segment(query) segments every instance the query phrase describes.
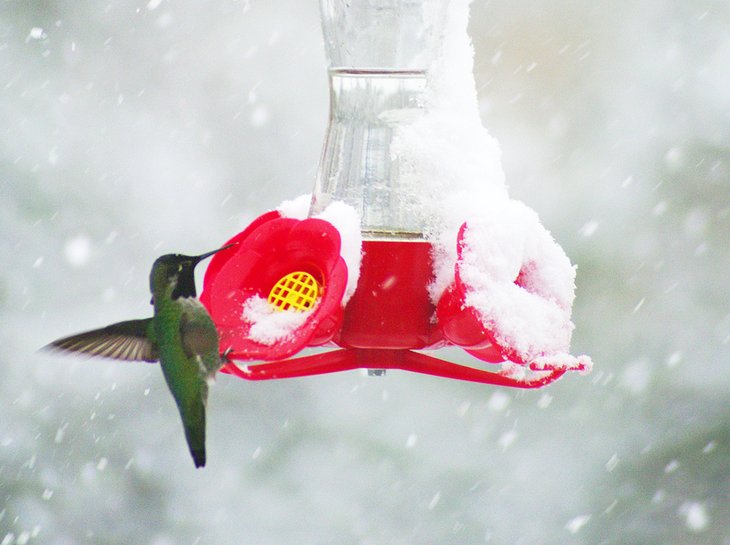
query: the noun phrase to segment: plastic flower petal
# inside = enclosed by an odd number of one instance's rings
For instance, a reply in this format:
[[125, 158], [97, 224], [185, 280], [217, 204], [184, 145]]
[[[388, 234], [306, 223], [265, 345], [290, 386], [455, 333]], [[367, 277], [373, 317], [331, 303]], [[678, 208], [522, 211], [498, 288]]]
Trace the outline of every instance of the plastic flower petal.
[[477, 358], [491, 362], [506, 360], [526, 364], [545, 356], [562, 356], [568, 351], [573, 327], [570, 317], [574, 291], [575, 270], [562, 250], [542, 226], [533, 211], [517, 201], [510, 201], [510, 207], [487, 217], [463, 224], [458, 235], [454, 281], [439, 301], [437, 314], [444, 336], [453, 343], [463, 347]]
[[283, 217], [276, 211], [263, 215], [228, 242], [236, 245], [215, 256], [206, 272], [201, 300], [208, 310], [219, 332], [221, 351], [230, 350], [230, 358], [250, 360], [274, 360], [289, 357], [306, 346], [322, 344], [330, 340], [342, 321], [342, 301], [347, 281], [347, 266], [340, 254], [341, 244], [340, 234], [332, 224], [321, 219], [296, 219]]

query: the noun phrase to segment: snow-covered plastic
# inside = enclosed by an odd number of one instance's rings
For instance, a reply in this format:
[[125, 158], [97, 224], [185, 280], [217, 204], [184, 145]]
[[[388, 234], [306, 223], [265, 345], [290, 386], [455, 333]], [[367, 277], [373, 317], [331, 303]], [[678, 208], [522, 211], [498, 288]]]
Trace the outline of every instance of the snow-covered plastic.
[[[472, 71], [473, 53], [467, 32], [469, 0], [354, 0], [347, 2], [321, 0], [331, 95], [330, 121], [313, 195], [282, 203], [278, 210], [266, 213], [228, 242], [237, 244], [215, 255], [206, 274], [201, 299], [220, 331], [221, 347], [232, 361], [222, 370], [250, 380], [303, 376], [357, 368], [406, 370], [450, 378], [521, 388], [540, 387], [557, 379], [569, 370], [590, 371], [590, 357], [569, 355], [575, 268], [529, 206], [508, 197], [498, 144], [481, 125]], [[449, 345], [463, 348], [469, 365], [441, 359], [437, 350]], [[304, 348], [323, 346], [333, 348], [323, 353], [300, 355]]]

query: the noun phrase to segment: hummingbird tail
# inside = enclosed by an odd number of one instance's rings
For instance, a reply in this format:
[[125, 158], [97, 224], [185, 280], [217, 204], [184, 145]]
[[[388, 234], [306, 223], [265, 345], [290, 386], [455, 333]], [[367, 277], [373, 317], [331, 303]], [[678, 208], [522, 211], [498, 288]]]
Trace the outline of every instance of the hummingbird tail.
[[206, 418], [204, 401], [200, 399], [186, 407], [186, 410], [181, 410], [181, 414], [187, 443], [196, 468], [204, 467], [206, 463], [206, 448], [205, 444], [206, 438]]
[[195, 467], [198, 468], [204, 467], [206, 464], [206, 453], [204, 447], [202, 450], [192, 449], [191, 447], [190, 451], [194, 461]]
[[205, 432], [204, 428], [197, 427], [193, 429], [186, 426], [185, 433], [190, 453], [193, 459], [196, 468], [204, 467], [206, 463]]
[[[161, 365], [164, 377], [177, 405], [189, 451], [197, 468], [204, 467], [206, 463], [206, 406], [208, 394], [208, 386], [206, 382], [200, 375], [200, 356], [191, 357], [187, 360], [184, 351], [185, 340], [181, 339], [180, 345], [173, 348], [171, 361], [165, 358], [161, 358]], [[185, 321], [183, 315], [180, 319], [181, 324]], [[212, 355], [217, 358], [217, 349]]]

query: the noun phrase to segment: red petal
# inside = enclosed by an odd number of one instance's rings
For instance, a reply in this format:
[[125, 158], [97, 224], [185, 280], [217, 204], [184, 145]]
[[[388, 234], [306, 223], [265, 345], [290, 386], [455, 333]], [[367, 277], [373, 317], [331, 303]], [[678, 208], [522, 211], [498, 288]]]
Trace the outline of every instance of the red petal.
[[288, 259], [294, 262], [308, 263], [318, 268], [324, 275], [328, 275], [335, 266], [340, 258], [341, 238], [336, 228], [329, 222], [319, 219], [308, 219], [302, 221], [292, 228], [289, 239], [285, 242], [285, 249]]
[[[347, 268], [340, 254], [341, 239], [338, 230], [330, 223], [319, 219], [298, 220], [280, 217], [277, 211], [263, 215], [245, 230], [231, 240], [237, 245], [226, 251], [226, 259], [218, 261], [206, 277], [203, 300], [219, 330], [222, 350], [232, 349], [231, 358], [273, 360], [288, 357], [299, 351], [311, 341], [319, 345], [331, 339], [342, 321], [341, 301], [347, 282]], [[316, 277], [322, 290], [318, 305], [306, 322], [287, 336], [270, 345], [265, 345], [250, 338], [251, 324], [242, 318], [245, 301], [256, 295], [266, 298], [277, 281], [287, 274], [302, 269]]]
[[204, 277], [203, 288], [200, 298], [201, 301], [207, 308], [208, 304], [209, 294], [207, 290], [209, 283], [213, 281], [217, 276], [220, 270], [226, 263], [230, 259], [240, 251], [242, 243], [248, 238], [253, 231], [263, 224], [282, 216], [276, 209], [265, 213], [258, 217], [241, 232], [234, 236], [221, 246], [225, 246], [229, 244], [234, 244], [232, 247], [217, 253], [213, 255], [209, 263]]

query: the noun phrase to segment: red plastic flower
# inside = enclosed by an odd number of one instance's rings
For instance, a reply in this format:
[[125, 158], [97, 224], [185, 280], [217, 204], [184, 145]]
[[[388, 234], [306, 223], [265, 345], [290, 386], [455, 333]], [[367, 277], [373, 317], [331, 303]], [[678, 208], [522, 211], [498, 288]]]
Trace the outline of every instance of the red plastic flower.
[[[546, 356], [554, 357], [566, 355], [573, 325], [570, 319], [570, 310], [574, 270], [565, 256], [546, 231], [540, 227], [526, 232], [524, 239], [516, 239], [518, 244], [531, 248], [529, 255], [500, 245], [501, 241], [489, 241], [480, 249], [487, 254], [488, 259], [475, 258], [474, 249], [468, 248], [467, 235], [471, 226], [464, 223], [459, 232], [457, 242], [457, 257], [454, 280], [440, 299], [437, 309], [438, 321], [445, 338], [481, 360], [495, 363], [507, 360], [522, 364], [531, 364]], [[472, 243], [477, 244], [490, 235], [489, 229], [477, 227]], [[496, 264], [490, 269], [485, 263]]]
[[[347, 281], [347, 267], [340, 253], [341, 240], [338, 230], [329, 222], [319, 219], [300, 220], [281, 217], [280, 212], [274, 211], [260, 216], [243, 231], [226, 243], [234, 246], [215, 255], [208, 267], [200, 300], [207, 308], [219, 332], [221, 351], [230, 351], [230, 358], [249, 360], [276, 360], [289, 357], [306, 346], [320, 345], [329, 341], [340, 326], [343, 311], [341, 304]], [[273, 289], [292, 273], [304, 273], [316, 286], [317, 296], [311, 307], [303, 312], [292, 310], [277, 310], [268, 303]]]

